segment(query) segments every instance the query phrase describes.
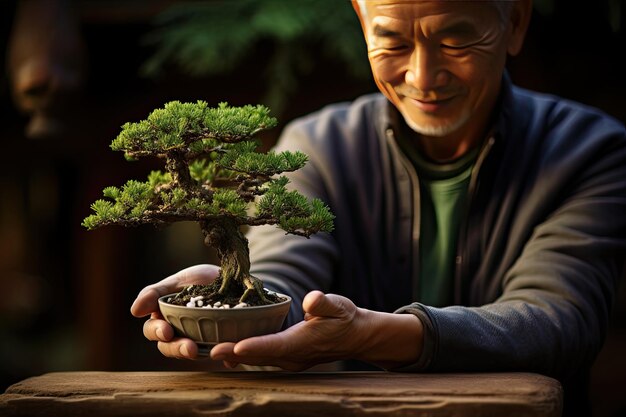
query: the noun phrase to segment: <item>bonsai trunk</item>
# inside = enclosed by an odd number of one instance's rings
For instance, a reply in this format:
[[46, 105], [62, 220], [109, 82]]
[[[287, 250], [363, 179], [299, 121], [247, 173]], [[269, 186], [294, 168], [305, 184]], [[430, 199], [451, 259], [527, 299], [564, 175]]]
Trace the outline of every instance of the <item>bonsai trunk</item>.
[[245, 302], [253, 293], [257, 295], [264, 305], [273, 303], [266, 297], [261, 280], [250, 275], [250, 266], [248, 241], [235, 221], [228, 219], [222, 219], [218, 221], [212, 222], [205, 221], [200, 223], [205, 239], [205, 244], [216, 249], [221, 268], [220, 274], [222, 281], [221, 286], [218, 292], [221, 296], [240, 294], [239, 302]]

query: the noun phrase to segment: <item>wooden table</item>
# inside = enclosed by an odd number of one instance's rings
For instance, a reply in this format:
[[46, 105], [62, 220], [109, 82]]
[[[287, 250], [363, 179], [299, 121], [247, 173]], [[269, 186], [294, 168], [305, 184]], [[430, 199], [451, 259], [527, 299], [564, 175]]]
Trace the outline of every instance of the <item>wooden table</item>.
[[0, 416], [90, 416], [284, 416], [288, 417], [309, 416], [314, 417], [351, 416], [522, 416], [542, 417], [561, 415], [562, 393], [560, 384], [551, 378], [529, 373], [445, 374], [413, 374], [378, 372], [299, 373], [270, 372], [60, 372], [30, 378], [11, 386], [0, 397]]

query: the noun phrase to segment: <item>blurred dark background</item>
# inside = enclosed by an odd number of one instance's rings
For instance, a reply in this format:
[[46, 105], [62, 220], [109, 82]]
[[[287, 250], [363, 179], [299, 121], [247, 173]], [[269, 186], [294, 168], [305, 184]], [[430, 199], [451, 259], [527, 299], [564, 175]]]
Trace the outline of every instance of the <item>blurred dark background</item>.
[[[161, 0], [16, 0], [0, 2], [0, 261], [0, 389], [29, 376], [60, 370], [127, 370], [214, 369], [216, 364], [166, 360], [142, 335], [143, 320], [132, 318], [128, 309], [139, 289], [187, 266], [214, 260], [213, 254], [202, 245], [201, 234], [195, 224], [179, 224], [163, 230], [106, 228], [88, 233], [79, 225], [105, 186], [118, 185], [129, 178], [145, 178], [155, 161], [128, 162], [108, 148], [124, 122], [144, 119], [150, 111], [170, 100], [193, 101], [201, 99], [213, 105], [225, 100], [234, 105], [262, 103], [271, 106], [281, 125], [261, 137], [264, 148], [272, 145], [286, 122], [332, 102], [348, 100], [376, 89], [370, 78], [362, 36], [348, 0], [246, 0], [181, 2]], [[538, 0], [523, 53], [509, 62], [511, 77], [521, 86], [574, 99], [600, 108], [626, 123], [626, 34], [626, 1]], [[591, 391], [596, 416], [626, 416], [626, 288], [622, 284], [606, 342], [593, 370]]]

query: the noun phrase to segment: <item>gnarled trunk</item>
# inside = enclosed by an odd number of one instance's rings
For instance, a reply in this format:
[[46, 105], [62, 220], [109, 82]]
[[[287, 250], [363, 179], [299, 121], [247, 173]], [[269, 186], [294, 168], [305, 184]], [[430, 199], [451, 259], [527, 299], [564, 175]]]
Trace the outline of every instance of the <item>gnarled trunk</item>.
[[272, 303], [266, 297], [261, 280], [250, 275], [250, 264], [248, 244], [248, 240], [241, 231], [238, 224], [230, 219], [219, 219], [221, 220], [212, 222], [206, 221], [200, 223], [205, 239], [205, 244], [216, 249], [218, 258], [220, 263], [222, 283], [218, 293], [223, 296], [228, 294], [235, 295], [240, 295], [240, 302], [244, 302], [254, 292], [266, 304]]

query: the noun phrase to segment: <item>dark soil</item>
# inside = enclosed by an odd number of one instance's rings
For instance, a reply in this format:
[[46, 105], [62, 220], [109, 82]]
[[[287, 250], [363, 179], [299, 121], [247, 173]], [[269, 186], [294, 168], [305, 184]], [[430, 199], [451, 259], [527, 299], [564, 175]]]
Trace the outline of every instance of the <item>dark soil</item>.
[[[230, 286], [229, 291], [222, 295], [218, 294], [222, 281], [221, 275], [213, 283], [206, 285], [192, 285], [185, 288], [174, 296], [169, 298], [167, 302], [171, 304], [184, 306], [189, 302], [192, 297], [203, 296], [204, 304], [214, 304], [219, 301], [223, 304], [227, 304], [232, 307], [238, 304], [241, 297], [245, 289], [241, 283], [237, 282], [233, 282]], [[266, 289], [265, 296], [271, 303], [264, 302], [255, 292], [246, 298], [245, 303], [249, 306], [258, 306], [277, 303], [285, 300], [285, 298], [279, 296], [274, 293], [268, 293]]]

